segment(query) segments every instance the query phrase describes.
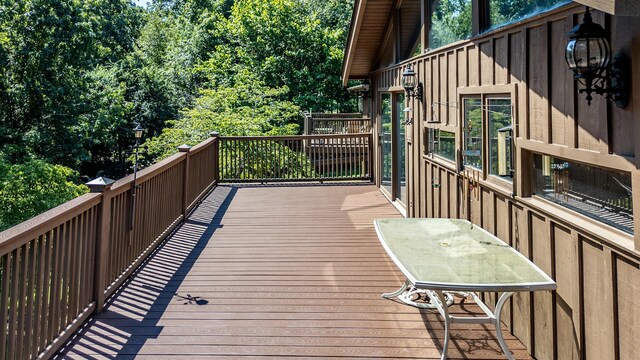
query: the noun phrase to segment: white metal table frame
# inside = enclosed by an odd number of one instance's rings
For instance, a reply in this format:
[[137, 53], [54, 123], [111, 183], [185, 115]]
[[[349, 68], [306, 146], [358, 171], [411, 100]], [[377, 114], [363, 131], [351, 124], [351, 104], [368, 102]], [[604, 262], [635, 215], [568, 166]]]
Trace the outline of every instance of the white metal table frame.
[[[404, 275], [406, 279], [404, 284], [397, 290], [393, 292], [382, 294], [384, 298], [390, 299], [396, 297], [406, 304], [420, 308], [436, 309], [443, 318], [445, 325], [445, 339], [441, 359], [445, 360], [450, 339], [450, 327], [452, 323], [477, 324], [495, 324], [497, 339], [502, 350], [509, 360], [514, 359], [502, 335], [501, 318], [501, 312], [508, 299], [516, 292], [523, 292], [541, 290], [555, 290], [556, 286], [555, 282], [534, 264], [520, 253], [512, 248], [514, 255], [519, 257], [535, 269], [546, 281], [534, 283], [471, 284], [448, 282], [437, 282], [415, 278], [386, 242], [378, 222], [386, 220], [399, 221], [398, 225], [402, 226], [402, 220], [424, 221], [435, 220], [450, 220], [468, 223], [471, 230], [475, 228], [483, 232], [485, 236], [489, 236], [501, 244], [508, 245], [493, 235], [465, 220], [441, 219], [380, 219], [374, 221], [376, 231], [379, 239], [388, 254]], [[487, 316], [478, 317], [465, 317], [449, 315], [448, 307], [454, 303], [453, 294], [457, 294], [465, 298], [471, 297]], [[479, 297], [476, 292], [502, 292], [493, 312]], [[417, 294], [423, 294], [429, 297], [430, 302], [418, 302], [413, 300], [413, 296]], [[428, 255], [425, 253], [425, 261], [430, 261]]]

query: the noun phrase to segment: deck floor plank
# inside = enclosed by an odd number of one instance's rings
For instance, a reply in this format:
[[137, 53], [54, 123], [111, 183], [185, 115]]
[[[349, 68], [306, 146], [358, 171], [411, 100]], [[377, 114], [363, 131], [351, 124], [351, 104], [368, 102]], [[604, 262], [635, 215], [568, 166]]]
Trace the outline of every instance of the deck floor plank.
[[[380, 297], [381, 293], [396, 289], [405, 280], [379, 244], [372, 219], [401, 216], [375, 187], [369, 185], [325, 186], [282, 185], [278, 186], [220, 186], [209, 195], [190, 217], [108, 301], [105, 311], [91, 319], [55, 357], [62, 359], [81, 358], [107, 359], [221, 359], [225, 358], [266, 359], [284, 358], [293, 359], [439, 359], [444, 336], [444, 325], [433, 311], [420, 310]], [[491, 325], [453, 324], [449, 359], [504, 359]], [[522, 343], [505, 330], [505, 338], [516, 359], [531, 359]], [[451, 306], [451, 311], [458, 314], [482, 314], [476, 304], [468, 302]]]

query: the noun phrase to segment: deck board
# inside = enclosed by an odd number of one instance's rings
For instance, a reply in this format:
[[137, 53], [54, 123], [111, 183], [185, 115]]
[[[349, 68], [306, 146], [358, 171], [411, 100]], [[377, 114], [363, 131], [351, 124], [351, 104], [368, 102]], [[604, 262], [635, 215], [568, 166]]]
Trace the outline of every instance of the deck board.
[[[371, 359], [439, 359], [444, 336], [444, 325], [433, 311], [420, 310], [380, 297], [381, 292], [394, 290], [405, 280], [379, 244], [372, 221], [377, 218], [401, 216], [375, 187], [368, 185], [326, 186], [281, 185], [277, 186], [221, 186], [212, 192], [190, 217], [108, 301], [105, 311], [91, 319], [55, 357], [59, 358], [178, 359], [221, 358], [272, 359], [276, 358]], [[449, 359], [504, 359], [491, 325], [453, 324]], [[508, 332], [504, 332], [507, 342], [517, 359], [531, 359], [522, 343]], [[480, 314], [479, 309], [473, 302], [451, 307], [453, 313]]]

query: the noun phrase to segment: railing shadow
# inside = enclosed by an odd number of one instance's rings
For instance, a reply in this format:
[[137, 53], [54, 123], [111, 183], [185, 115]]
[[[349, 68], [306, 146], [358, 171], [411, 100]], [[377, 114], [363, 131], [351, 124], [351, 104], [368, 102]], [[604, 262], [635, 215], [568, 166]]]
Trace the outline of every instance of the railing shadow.
[[208, 304], [208, 300], [195, 293], [180, 293], [179, 288], [215, 232], [222, 227], [221, 221], [237, 191], [237, 187], [227, 186], [219, 186], [195, 209], [189, 218], [174, 231], [109, 299], [103, 312], [91, 318], [73, 338], [56, 354], [55, 359], [62, 359], [70, 357], [90, 359], [99, 354], [100, 358], [112, 358], [122, 359], [135, 357], [149, 340], [157, 338], [164, 328], [159, 322], [169, 305], [200, 306]]

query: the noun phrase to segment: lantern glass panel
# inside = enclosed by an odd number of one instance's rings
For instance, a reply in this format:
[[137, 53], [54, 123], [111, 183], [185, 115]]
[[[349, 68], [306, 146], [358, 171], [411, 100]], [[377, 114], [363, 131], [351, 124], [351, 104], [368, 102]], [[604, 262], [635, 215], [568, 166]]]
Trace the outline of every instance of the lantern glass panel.
[[416, 84], [416, 78], [415, 73], [411, 74], [403, 75], [402, 82], [403, 87], [408, 90], [412, 90], [415, 88]]
[[585, 38], [583, 39], [575, 39], [571, 40], [567, 47], [567, 61], [571, 69], [582, 74], [590, 73], [594, 74], [598, 74], [605, 70], [609, 64], [610, 58], [610, 51], [608, 43], [605, 39], [597, 38]]

